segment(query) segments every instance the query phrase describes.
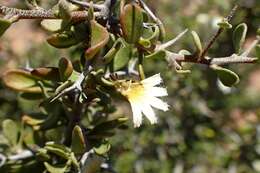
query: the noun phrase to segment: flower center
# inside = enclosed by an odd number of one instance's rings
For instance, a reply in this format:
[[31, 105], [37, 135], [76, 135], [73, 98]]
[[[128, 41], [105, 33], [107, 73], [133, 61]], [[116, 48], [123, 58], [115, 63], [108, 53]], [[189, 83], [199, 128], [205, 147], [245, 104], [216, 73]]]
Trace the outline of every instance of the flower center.
[[120, 91], [122, 95], [123, 95], [130, 101], [136, 101], [142, 99], [144, 95], [144, 88], [142, 84], [137, 82], [133, 82], [129, 81], [129, 82], [122, 84]]

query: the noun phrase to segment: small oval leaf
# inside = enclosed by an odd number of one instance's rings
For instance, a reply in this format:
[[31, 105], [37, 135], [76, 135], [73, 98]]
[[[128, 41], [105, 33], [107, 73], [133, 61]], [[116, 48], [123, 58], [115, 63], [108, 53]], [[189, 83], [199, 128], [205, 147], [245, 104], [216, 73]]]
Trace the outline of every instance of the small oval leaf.
[[99, 51], [102, 48], [108, 43], [109, 39], [109, 34], [106, 28], [101, 25], [94, 20], [92, 20], [90, 21], [91, 29], [91, 39], [90, 48], [87, 49], [85, 53], [86, 60], [87, 59], [92, 59]]
[[222, 83], [226, 86], [230, 87], [239, 83], [240, 80], [238, 75], [232, 71], [228, 69], [218, 66], [211, 66], [211, 68], [215, 71], [219, 78]]
[[134, 43], [138, 42], [140, 37], [141, 37], [143, 30], [143, 13], [141, 8], [136, 4], [127, 4], [123, 9], [121, 12], [120, 17], [120, 21], [122, 28], [123, 33], [125, 40], [129, 43]]
[[226, 18], [225, 18], [217, 24], [220, 28], [225, 29], [231, 29], [232, 27], [232, 25], [228, 22]]
[[201, 54], [203, 50], [200, 38], [196, 32], [195, 31], [191, 31], [191, 32], [193, 39], [194, 42], [198, 53]]
[[42, 80], [45, 80], [58, 81], [56, 82], [60, 81], [59, 70], [58, 68], [54, 67], [43, 67], [41, 68], [37, 68], [31, 71], [31, 74], [36, 77]]
[[86, 146], [84, 136], [82, 130], [80, 126], [75, 126], [72, 133], [72, 143], [71, 147], [72, 151], [76, 154], [83, 154], [85, 152]]
[[241, 48], [243, 45], [244, 44], [247, 32], [247, 28], [248, 28], [246, 24], [244, 23], [242, 23], [238, 25], [235, 29], [233, 33], [233, 43], [235, 50], [235, 52], [239, 54], [240, 52], [241, 54]]
[[59, 71], [60, 77], [63, 82], [67, 80], [68, 78], [69, 80], [69, 78], [73, 72], [73, 67], [72, 63], [69, 59], [65, 58], [61, 58], [59, 62]]
[[106, 55], [104, 57], [104, 62], [107, 64], [111, 62], [115, 56], [116, 52], [117, 54], [117, 49], [113, 47], [106, 53]]
[[19, 130], [16, 124], [13, 120], [7, 119], [5, 120], [4, 120], [2, 124], [3, 128], [3, 133], [4, 135], [8, 140], [12, 146], [15, 146], [17, 144], [19, 135]]
[[33, 93], [40, 93], [42, 92], [41, 88], [37, 85], [37, 79], [33, 76], [32, 76], [30, 72], [23, 70], [10, 70], [5, 73], [2, 78], [5, 85], [9, 88], [17, 91]]
[[125, 67], [129, 61], [130, 60], [131, 52], [131, 48], [128, 46], [124, 46], [126, 47], [121, 47], [117, 53], [116, 54], [113, 60], [113, 70], [116, 71]]
[[41, 21], [41, 26], [46, 30], [52, 32], [56, 32], [60, 31], [63, 27], [63, 23], [62, 19], [46, 19]]
[[105, 143], [103, 143], [97, 147], [94, 147], [94, 149], [95, 153], [99, 155], [103, 155], [109, 152], [109, 151], [111, 147], [111, 145], [107, 142]]
[[48, 172], [51, 173], [64, 173], [68, 171], [67, 169], [68, 169], [66, 164], [64, 164], [57, 166], [53, 166], [48, 163], [49, 162], [44, 162], [44, 165]]
[[11, 26], [12, 22], [8, 20], [0, 18], [0, 37], [4, 34], [7, 29]]
[[51, 45], [57, 48], [66, 48], [70, 47], [79, 43], [79, 41], [76, 37], [72, 31], [66, 31], [62, 33], [58, 33], [54, 34], [48, 38], [47, 37], [47, 42]]

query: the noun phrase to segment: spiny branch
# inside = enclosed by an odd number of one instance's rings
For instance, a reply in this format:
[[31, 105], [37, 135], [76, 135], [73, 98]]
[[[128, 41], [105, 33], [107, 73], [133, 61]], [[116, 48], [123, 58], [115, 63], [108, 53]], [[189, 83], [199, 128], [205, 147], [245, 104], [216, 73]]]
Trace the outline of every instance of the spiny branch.
[[[45, 10], [41, 9], [35, 10], [26, 10], [14, 8], [7, 7], [5, 6], [1, 6], [0, 4], [0, 14], [5, 15], [19, 16], [18, 17], [18, 19], [60, 19], [60, 17], [54, 14], [55, 13], [51, 10]], [[76, 12], [72, 12], [72, 20], [83, 20], [87, 18], [87, 12], [85, 11], [74, 11]]]
[[175, 61], [179, 63], [185, 62], [192, 63], [208, 65], [208, 66], [213, 65], [225, 65], [230, 64], [247, 63], [255, 63], [258, 59], [245, 56], [240, 56], [236, 54], [226, 57], [222, 57], [216, 58], [204, 57], [206, 58], [199, 61], [198, 61], [191, 55], [183, 55], [175, 53], [169, 52], [167, 52], [168, 56], [167, 62], [172, 63], [172, 61]]
[[232, 56], [214, 58], [210, 57], [207, 56], [202, 59], [197, 59], [197, 55], [196, 54], [188, 55], [184, 55], [176, 53], [170, 51], [166, 51], [166, 62], [167, 60], [169, 64], [174, 66], [178, 68], [178, 69], [182, 69], [181, 63], [184, 62], [200, 64], [209, 65], [207, 66], [216, 65], [224, 65], [233, 64], [244, 63], [242, 64], [251, 63], [255, 63], [258, 59], [259, 58], [248, 57], [249, 54], [258, 43], [260, 39], [256, 38], [249, 46], [241, 55], [235, 54], [230, 55]]
[[[29, 10], [18, 9], [16, 8], [12, 8], [0, 5], [0, 14], [4, 15], [13, 16], [17, 16], [19, 20], [20, 19], [61, 19], [61, 17], [53, 12], [52, 10], [46, 10], [41, 8]], [[95, 8], [100, 11], [94, 13], [94, 15], [98, 18], [108, 18], [109, 13], [112, 2], [111, 0], [107, 0], [102, 4], [93, 4], [94, 8]], [[72, 20], [77, 21], [85, 20], [88, 16], [87, 11], [73, 11], [75, 12], [71, 12]], [[68, 0], [71, 2], [78, 5], [83, 5], [79, 2], [81, 1], [72, 0]], [[82, 2], [84, 7], [86, 4]]]

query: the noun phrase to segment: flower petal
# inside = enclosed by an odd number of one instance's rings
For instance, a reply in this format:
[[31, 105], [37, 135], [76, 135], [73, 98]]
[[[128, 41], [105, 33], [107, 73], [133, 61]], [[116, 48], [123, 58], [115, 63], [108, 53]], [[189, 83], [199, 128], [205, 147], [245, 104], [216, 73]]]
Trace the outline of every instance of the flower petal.
[[157, 118], [154, 111], [151, 106], [147, 103], [143, 102], [141, 109], [145, 116], [147, 117], [151, 124], [153, 124], [157, 123]]
[[143, 85], [154, 86], [159, 84], [162, 83], [162, 79], [160, 75], [160, 73], [157, 74], [152, 76], [141, 81], [141, 82]]
[[167, 90], [165, 88], [159, 87], [150, 87], [144, 86], [145, 88], [146, 95], [157, 97], [168, 96]]
[[130, 102], [133, 115], [133, 119], [134, 127], [137, 128], [135, 127], [140, 127], [140, 126], [142, 123], [142, 113], [140, 108], [137, 102], [134, 102], [129, 100]]
[[151, 106], [160, 110], [167, 111], [169, 110], [169, 105], [161, 100], [161, 99], [154, 97], [150, 97], [149, 99], [149, 103]]

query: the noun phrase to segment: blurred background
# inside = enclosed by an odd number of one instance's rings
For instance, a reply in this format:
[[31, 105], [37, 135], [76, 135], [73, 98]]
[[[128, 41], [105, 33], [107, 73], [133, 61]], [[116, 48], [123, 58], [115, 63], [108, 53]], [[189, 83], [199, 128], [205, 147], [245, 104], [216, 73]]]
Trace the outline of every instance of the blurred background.
[[[166, 62], [155, 60], [145, 64], [147, 76], [161, 72], [169, 93], [168, 101], [171, 106], [169, 113], [158, 112], [159, 124], [151, 127], [147, 122], [140, 128], [134, 130], [131, 125], [127, 131], [118, 131], [116, 135], [110, 139], [112, 149], [109, 154], [110, 161], [116, 172], [121, 173], [212, 173], [256, 173], [260, 171], [260, 64], [246, 65], [233, 65], [229, 67], [240, 75], [241, 81], [235, 88], [226, 88], [221, 85], [214, 73], [204, 66], [187, 64], [185, 68], [193, 70], [191, 74], [179, 74], [168, 68]], [[245, 22], [249, 28], [245, 48], [256, 38], [256, 31], [260, 24], [260, 0], [241, 0], [235, 1], [225, 0], [151, 0], [147, 2], [166, 25], [167, 39], [172, 38], [185, 29], [194, 30], [198, 32], [205, 45], [217, 29], [216, 23], [223, 17], [227, 15], [237, 2], [240, 7], [231, 23], [235, 26], [240, 23]], [[59, 58], [63, 56], [77, 58], [77, 55], [73, 54], [73, 48], [66, 50], [58, 50], [48, 45], [45, 39], [48, 34], [39, 27], [40, 21], [24, 21], [15, 24], [0, 40], [0, 74], [10, 68], [25, 67], [28, 62], [34, 67], [56, 65]], [[0, 85], [0, 122], [5, 118], [19, 119], [22, 113], [37, 108], [34, 103], [20, 99], [17, 94]], [[213, 57], [229, 56], [235, 51], [232, 42], [232, 31], [227, 31], [221, 35], [208, 54]], [[170, 49], [177, 51], [184, 49], [193, 51], [191, 34], [187, 34]], [[18, 0], [0, 0], [0, 4], [21, 8], [26, 8], [24, 1]], [[42, 5], [46, 8], [57, 1], [42, 1]]]

